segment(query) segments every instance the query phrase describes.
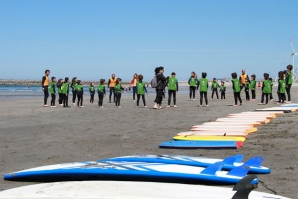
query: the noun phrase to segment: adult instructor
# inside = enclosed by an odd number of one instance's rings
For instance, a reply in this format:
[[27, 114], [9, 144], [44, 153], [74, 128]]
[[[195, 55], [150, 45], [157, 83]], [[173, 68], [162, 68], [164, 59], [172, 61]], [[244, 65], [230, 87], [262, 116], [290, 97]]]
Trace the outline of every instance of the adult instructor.
[[48, 87], [50, 83], [49, 78], [50, 70], [46, 69], [48, 70], [45, 70], [45, 76], [42, 77], [42, 89], [44, 93], [44, 107], [48, 107], [47, 102], [47, 100], [49, 96]]
[[[162, 109], [162, 105], [163, 93], [166, 86], [167, 80], [170, 77], [166, 77], [163, 75], [164, 69], [164, 67], [160, 66], [155, 69], [155, 73], [157, 82], [156, 93], [156, 98], [154, 102], [154, 109], [158, 109], [156, 108]], [[158, 104], [159, 106], [159, 107], [157, 106]]]
[[248, 76], [245, 72], [244, 68], [242, 71], [242, 73], [239, 78], [240, 84], [240, 93], [245, 85], [246, 81], [246, 80]]
[[109, 80], [108, 83], [108, 87], [110, 90], [109, 99], [109, 103], [111, 103], [111, 98], [113, 92], [113, 102], [115, 102], [115, 90], [114, 88], [116, 84], [116, 81], [115, 74], [112, 74], [112, 76]]

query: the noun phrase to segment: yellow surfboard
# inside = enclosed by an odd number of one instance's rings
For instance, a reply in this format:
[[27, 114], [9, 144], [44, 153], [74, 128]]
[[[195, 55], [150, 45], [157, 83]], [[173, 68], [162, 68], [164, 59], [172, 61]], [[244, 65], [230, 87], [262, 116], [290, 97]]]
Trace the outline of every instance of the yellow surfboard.
[[244, 137], [238, 137], [228, 136], [230, 137], [224, 136], [203, 136], [193, 135], [187, 136], [189, 135], [185, 135], [183, 136], [174, 136], [173, 139], [176, 140], [187, 140], [191, 141], [198, 140], [204, 141], [203, 140], [213, 141], [211, 140], [218, 141], [243, 141], [241, 142], [245, 141], [246, 138]]

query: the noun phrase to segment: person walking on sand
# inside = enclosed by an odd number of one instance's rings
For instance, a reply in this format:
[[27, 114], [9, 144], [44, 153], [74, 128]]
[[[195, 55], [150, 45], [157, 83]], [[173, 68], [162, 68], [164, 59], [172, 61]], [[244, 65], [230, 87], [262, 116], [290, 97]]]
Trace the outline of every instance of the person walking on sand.
[[240, 93], [245, 85], [246, 81], [246, 79], [248, 76], [245, 72], [244, 68], [242, 71], [242, 73], [239, 78], [240, 84]]
[[196, 88], [198, 81], [196, 73], [194, 72], [195, 71], [191, 72], [191, 75], [188, 81], [189, 87], [189, 101], [194, 100], [195, 100], [195, 96]]
[[205, 98], [205, 102], [206, 106], [210, 106], [208, 105], [208, 101], [207, 94], [209, 85], [208, 84], [207, 74], [206, 72], [202, 72], [202, 78], [199, 79], [197, 85], [197, 89], [200, 88], [200, 105], [198, 106], [202, 107], [203, 97]]
[[48, 87], [50, 83], [49, 78], [50, 70], [46, 69], [48, 70], [45, 70], [45, 76], [42, 77], [42, 89], [44, 93], [44, 107], [48, 107], [47, 102], [47, 100], [49, 96]]
[[156, 91], [156, 97], [155, 99], [153, 108], [156, 109], [162, 109], [162, 104], [163, 94], [166, 84], [167, 80], [169, 77], [166, 78], [163, 74], [164, 72], [164, 67], [160, 66], [155, 68], [155, 73], [157, 82]]
[[106, 94], [105, 88], [105, 84], [103, 83], [105, 83], [105, 79], [100, 79], [100, 84], [98, 86], [98, 104], [99, 108], [103, 108], [103, 99]]
[[167, 83], [168, 87], [168, 105], [167, 107], [169, 108], [171, 103], [171, 99], [173, 95], [173, 100], [174, 108], [175, 108], [179, 107], [176, 104], [176, 95], [178, 92], [178, 79], [176, 77], [176, 73], [174, 72], [173, 71], [170, 78], [169, 78]]
[[138, 77], [138, 81], [136, 85], [137, 95], [137, 107], [136, 105], [137, 109], [139, 106], [140, 97], [142, 96], [143, 103], [145, 108], [147, 107], [146, 105], [145, 96], [145, 92], [148, 96], [147, 88], [146, 90], [145, 83], [143, 81], [143, 75], [139, 75]]
[[130, 86], [132, 87], [133, 93], [133, 102], [135, 102], [135, 96], [137, 92], [136, 86], [138, 81], [138, 77], [137, 73], [135, 73], [132, 80], [131, 79]]
[[110, 92], [109, 97], [109, 103], [113, 103], [111, 101], [111, 97], [113, 93], [113, 99], [115, 103], [115, 89], [116, 81], [115, 74], [112, 74], [112, 76], [109, 80], [108, 83], [108, 87]]

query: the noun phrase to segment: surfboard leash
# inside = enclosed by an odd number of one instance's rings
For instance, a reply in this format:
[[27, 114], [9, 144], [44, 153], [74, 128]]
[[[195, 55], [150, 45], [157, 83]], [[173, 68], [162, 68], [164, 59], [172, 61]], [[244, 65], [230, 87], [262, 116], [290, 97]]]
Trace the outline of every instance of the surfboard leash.
[[276, 195], [277, 195], [277, 192], [272, 189], [268, 188], [267, 186], [263, 181], [259, 180], [259, 184], [260, 183], [268, 190], [272, 192]]

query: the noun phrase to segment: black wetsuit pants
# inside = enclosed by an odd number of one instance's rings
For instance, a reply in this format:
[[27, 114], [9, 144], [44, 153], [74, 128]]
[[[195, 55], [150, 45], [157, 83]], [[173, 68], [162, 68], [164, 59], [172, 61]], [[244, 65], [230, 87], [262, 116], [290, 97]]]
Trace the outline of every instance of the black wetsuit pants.
[[95, 93], [94, 92], [90, 92], [90, 103], [93, 103], [94, 101], [94, 95]]
[[225, 91], [221, 91], [221, 99], [225, 99]]
[[116, 108], [118, 106], [120, 106], [121, 94], [122, 93], [115, 92], [115, 104]]
[[144, 106], [146, 106], [145, 95], [137, 94], [137, 106], [139, 106], [140, 97], [142, 96], [142, 98]]
[[63, 107], [68, 107], [68, 94], [63, 94]]
[[212, 98], [213, 100], [214, 93], [216, 93], [217, 100], [218, 98], [218, 90], [217, 89], [213, 89], [212, 92], [211, 100]]
[[110, 87], [109, 101], [111, 104], [111, 97], [113, 93], [113, 99], [115, 103], [115, 91], [114, 87]]
[[288, 97], [288, 101], [291, 101], [291, 93], [290, 92], [292, 84], [288, 84], [286, 90], [287, 95]]
[[138, 87], [134, 86], [133, 86], [132, 90], [133, 88], [133, 99], [135, 102], [135, 97], [137, 89], [136, 88]]
[[160, 105], [162, 104], [163, 94], [163, 90], [161, 89], [156, 89], [156, 97], [154, 102]]
[[55, 94], [51, 94], [51, 106], [55, 106], [56, 94], [54, 93]]
[[249, 101], [250, 100], [249, 89], [245, 89], [246, 100]]
[[77, 92], [74, 90], [72, 90], [72, 96], [73, 94], [72, 99], [72, 103], [74, 104], [76, 100]]
[[77, 106], [83, 106], [83, 94], [81, 93], [77, 93]]
[[172, 94], [173, 96], [173, 104], [176, 105], [176, 91], [174, 90], [168, 90], [168, 106], [170, 106], [171, 102]]
[[235, 104], [233, 105], [237, 105], [237, 102], [239, 98], [240, 106], [242, 104], [242, 100], [240, 94], [240, 92], [234, 92], [234, 98]]
[[252, 99], [255, 99], [256, 98], [256, 94], [255, 90], [251, 90]]
[[195, 98], [196, 87], [194, 86], [190, 86], [189, 89], [189, 97], [191, 100], [192, 96], [194, 100]]
[[264, 103], [264, 97], [266, 97], [266, 103], [264, 104], [268, 104], [268, 97], [269, 93], [262, 93], [261, 99], [261, 103]]
[[49, 96], [48, 87], [49, 86], [43, 86], [42, 89], [43, 87], [44, 95], [44, 105], [47, 105], [47, 100]]
[[104, 94], [103, 92], [98, 92], [98, 106], [103, 106], [103, 102]]
[[205, 102], [207, 106], [208, 105], [207, 92], [200, 92], [200, 105], [202, 105], [203, 101], [203, 96], [205, 98]]

